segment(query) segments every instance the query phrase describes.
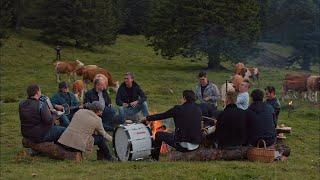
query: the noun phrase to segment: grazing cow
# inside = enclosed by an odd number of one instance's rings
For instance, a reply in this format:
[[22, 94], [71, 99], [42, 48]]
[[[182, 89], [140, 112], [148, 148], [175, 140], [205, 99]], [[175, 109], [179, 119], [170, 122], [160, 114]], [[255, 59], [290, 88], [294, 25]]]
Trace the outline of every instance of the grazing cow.
[[55, 67], [56, 75], [58, 84], [60, 81], [60, 74], [67, 74], [68, 76], [68, 77], [70, 83], [70, 76], [73, 75], [74, 71], [75, 71], [85, 65], [80, 61], [78, 60], [74, 61], [58, 61], [54, 63]]
[[259, 72], [258, 68], [252, 67], [250, 68], [243, 68], [240, 73], [240, 76], [241, 74], [244, 78], [244, 79], [248, 80], [252, 79], [253, 81], [257, 80], [259, 81], [260, 70]]
[[85, 85], [83, 81], [81, 80], [76, 80], [73, 84], [73, 93], [77, 96], [75, 97], [79, 100], [78, 101], [82, 102], [85, 88]]
[[232, 83], [228, 82], [229, 83], [224, 83], [221, 87], [221, 92], [220, 90], [221, 94], [221, 99], [225, 104], [226, 98], [226, 93], [229, 92], [234, 92], [236, 91], [235, 88], [234, 88]]
[[99, 68], [86, 69], [88, 70], [83, 71], [83, 79], [85, 83], [93, 82], [94, 78], [97, 74], [102, 74], [107, 77], [108, 81], [108, 86], [115, 90], [117, 93], [117, 91], [119, 87], [119, 82], [117, 81], [113, 81], [113, 79], [110, 73], [106, 70], [102, 68], [98, 67]]
[[84, 66], [83, 66], [79, 68], [76, 70], [75, 69], [75, 73], [74, 71], [75, 75], [79, 76], [83, 76], [83, 72], [89, 69], [95, 69], [99, 67], [96, 65], [86, 65]]
[[243, 68], [244, 70], [245, 66], [243, 63], [240, 62], [236, 64], [235, 67], [235, 74], [236, 74], [240, 75]]
[[306, 81], [308, 77], [312, 76], [309, 74], [286, 74], [284, 80], [299, 81]]
[[298, 80], [284, 80], [283, 85], [282, 100], [284, 100], [284, 97], [288, 95], [286, 94], [290, 91], [297, 92], [299, 92], [299, 94], [305, 98], [305, 93], [307, 90], [306, 81]]
[[238, 91], [239, 91], [240, 84], [244, 81], [244, 78], [240, 75], [235, 75], [231, 78], [233, 86], [237, 92]]
[[307, 79], [307, 85], [308, 97], [310, 101], [314, 101], [317, 102], [317, 98], [318, 98], [317, 92], [320, 91], [320, 76], [309, 76]]

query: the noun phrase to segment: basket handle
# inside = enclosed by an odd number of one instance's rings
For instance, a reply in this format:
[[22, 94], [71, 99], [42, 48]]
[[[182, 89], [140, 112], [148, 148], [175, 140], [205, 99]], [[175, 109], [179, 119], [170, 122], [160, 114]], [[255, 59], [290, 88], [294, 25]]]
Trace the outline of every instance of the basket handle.
[[267, 146], [266, 148], [266, 142], [262, 139], [260, 139], [257, 144], [257, 148], [259, 148], [260, 143], [263, 142], [263, 146], [266, 150]]

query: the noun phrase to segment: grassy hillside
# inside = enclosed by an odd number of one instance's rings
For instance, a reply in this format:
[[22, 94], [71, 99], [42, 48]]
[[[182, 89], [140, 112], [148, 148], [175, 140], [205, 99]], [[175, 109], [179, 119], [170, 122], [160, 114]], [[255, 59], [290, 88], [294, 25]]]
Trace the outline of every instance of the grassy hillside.
[[[25, 30], [20, 34], [12, 34], [1, 51], [1, 89], [0, 98], [1, 102], [0, 139], [0, 150], [1, 174], [0, 179], [32, 178], [32, 174], [35, 173], [35, 178], [44, 179], [62, 178], [67, 179], [78, 177], [82, 179], [104, 178], [119, 179], [144, 179], [149, 178], [156, 179], [160, 178], [165, 179], [266, 179], [315, 179], [319, 177], [319, 135], [320, 129], [319, 108], [310, 103], [295, 100], [294, 103], [297, 107], [291, 118], [288, 118], [284, 101], [279, 123], [287, 124], [293, 128], [293, 133], [287, 136], [287, 142], [293, 151], [288, 161], [269, 164], [234, 161], [228, 162], [224, 161], [202, 162], [168, 162], [164, 156], [160, 162], [140, 162], [116, 163], [100, 162], [95, 160], [95, 153], [85, 155], [85, 160], [81, 163], [53, 160], [46, 157], [25, 157], [18, 154], [22, 150], [18, 111], [18, 102], [26, 97], [25, 88], [29, 83], [38, 83], [42, 88], [42, 92], [50, 96], [57, 90], [57, 86], [52, 61], [56, 56], [53, 47], [34, 40], [39, 32], [31, 30]], [[110, 70], [117, 80], [122, 81], [125, 71], [133, 71], [136, 75], [136, 80], [146, 92], [151, 111], [161, 112], [171, 107], [179, 101], [183, 89], [194, 89], [197, 82], [196, 78], [198, 71], [206, 67], [206, 62], [193, 62], [179, 57], [172, 60], [165, 60], [155, 55], [151, 48], [147, 47], [147, 43], [143, 36], [120, 36], [114, 46], [102, 48], [94, 52], [69, 48], [62, 48], [62, 58], [69, 60], [79, 59], [86, 64], [95, 64]], [[270, 69], [260, 67], [262, 71], [260, 86], [274, 85], [280, 91], [281, 80], [288, 71], [274, 68]], [[209, 72], [209, 79], [220, 86], [232, 75], [231, 71]], [[113, 103], [115, 95], [112, 91]], [[170, 94], [170, 88], [174, 93]]]

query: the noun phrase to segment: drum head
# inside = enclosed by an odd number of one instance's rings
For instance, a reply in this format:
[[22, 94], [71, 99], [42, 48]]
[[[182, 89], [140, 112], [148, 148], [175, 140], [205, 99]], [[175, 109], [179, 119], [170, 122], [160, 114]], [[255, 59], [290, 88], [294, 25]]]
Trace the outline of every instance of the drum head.
[[128, 161], [129, 159], [131, 146], [130, 146], [128, 134], [124, 127], [118, 127], [115, 132], [114, 135], [114, 145], [115, 153], [119, 160], [122, 161]]

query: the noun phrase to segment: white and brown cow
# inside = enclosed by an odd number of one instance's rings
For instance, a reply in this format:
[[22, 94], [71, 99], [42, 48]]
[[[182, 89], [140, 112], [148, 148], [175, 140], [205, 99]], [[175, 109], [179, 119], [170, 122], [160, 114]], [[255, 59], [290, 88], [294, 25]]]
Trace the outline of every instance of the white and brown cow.
[[73, 76], [75, 71], [85, 65], [81, 62], [82, 61], [76, 60], [74, 61], [58, 61], [54, 63], [55, 67], [57, 82], [60, 82], [60, 75], [63, 74], [67, 74], [69, 82], [70, 82], [70, 77], [72, 74]]

